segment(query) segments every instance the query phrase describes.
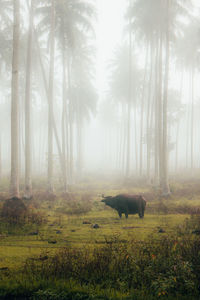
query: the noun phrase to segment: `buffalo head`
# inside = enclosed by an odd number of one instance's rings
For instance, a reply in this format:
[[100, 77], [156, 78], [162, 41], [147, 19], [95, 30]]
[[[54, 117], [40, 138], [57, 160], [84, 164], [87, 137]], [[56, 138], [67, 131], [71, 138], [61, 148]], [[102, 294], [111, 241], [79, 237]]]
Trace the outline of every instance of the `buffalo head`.
[[115, 207], [115, 203], [113, 202], [113, 198], [115, 197], [110, 196], [104, 197], [104, 195], [102, 195], [103, 199], [100, 201], [102, 202], [109, 206], [113, 208]]

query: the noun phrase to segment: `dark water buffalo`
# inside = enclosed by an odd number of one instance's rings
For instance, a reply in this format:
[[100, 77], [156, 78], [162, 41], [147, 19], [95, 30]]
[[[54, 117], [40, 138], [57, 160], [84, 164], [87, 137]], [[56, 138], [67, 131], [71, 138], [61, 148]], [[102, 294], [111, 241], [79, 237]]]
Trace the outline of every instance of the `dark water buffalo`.
[[139, 217], [142, 218], [144, 217], [144, 212], [146, 204], [146, 202], [143, 196], [139, 195], [120, 194], [114, 197], [110, 196], [106, 197], [103, 196], [104, 199], [100, 202], [104, 202], [107, 205], [114, 209], [116, 209], [118, 213], [120, 218], [122, 217], [122, 213], [125, 213], [126, 218], [128, 218], [128, 215], [131, 214], [137, 214], [138, 212]]

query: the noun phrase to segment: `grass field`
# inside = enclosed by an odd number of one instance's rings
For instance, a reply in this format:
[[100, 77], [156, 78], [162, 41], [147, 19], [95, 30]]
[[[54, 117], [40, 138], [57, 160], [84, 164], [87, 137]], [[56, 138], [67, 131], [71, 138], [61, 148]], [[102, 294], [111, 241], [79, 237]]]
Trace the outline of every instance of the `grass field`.
[[[146, 214], [144, 219], [139, 219], [138, 216], [130, 216], [128, 220], [124, 219], [120, 220], [114, 211], [102, 211], [100, 212], [93, 212], [89, 213], [85, 216], [68, 216], [59, 214], [59, 219], [62, 215], [61, 222], [58, 222], [58, 216], [52, 217], [50, 219], [47, 226], [40, 228], [36, 236], [29, 235], [31, 232], [26, 235], [2, 235], [0, 239], [0, 267], [14, 267], [24, 261], [27, 257], [40, 254], [42, 252], [49, 251], [53, 251], [58, 248], [65, 247], [69, 245], [73, 247], [81, 247], [85, 245], [91, 245], [91, 246], [104, 243], [106, 239], [108, 240], [115, 236], [125, 242], [131, 239], [141, 240], [151, 234], [156, 238], [160, 238], [159, 228], [162, 228], [166, 232], [161, 235], [170, 233], [176, 225], [181, 225], [188, 215], [156, 215]], [[94, 224], [98, 224], [100, 228], [96, 229], [92, 228], [92, 224]], [[91, 224], [83, 224], [84, 220]], [[57, 244], [50, 244], [55, 241]]]
[[[179, 193], [182, 186], [177, 188], [175, 193], [168, 199], [160, 199], [157, 193], [152, 193], [152, 190], [145, 188], [128, 189], [129, 193], [144, 193], [151, 199], [148, 201], [144, 219], [140, 219], [137, 215], [131, 215], [126, 220], [124, 215], [120, 220], [116, 211], [107, 207], [99, 201], [101, 199], [98, 195], [100, 188], [94, 189], [89, 193], [84, 191], [78, 186], [76, 193], [71, 193], [75, 195], [75, 205], [73, 200], [67, 201], [58, 195], [55, 201], [51, 202], [35, 199], [37, 210], [45, 216], [45, 223], [40, 225], [35, 224], [15, 225], [13, 226], [1, 223], [0, 230], [0, 275], [3, 275], [1, 283], [4, 290], [4, 295], [6, 295], [5, 279], [8, 283], [12, 278], [16, 278], [16, 270], [20, 270], [26, 263], [28, 259], [36, 259], [47, 256], [53, 258], [60, 249], [87, 249], [87, 251], [102, 248], [115, 240], [121, 245], [128, 245], [135, 242], [135, 245], [143, 241], [150, 240], [159, 242], [170, 236], [185, 226], [187, 220], [190, 220], [190, 210], [198, 209], [200, 195], [193, 190], [193, 195], [192, 199]], [[130, 296], [130, 290], [125, 289], [121, 288], [116, 289], [109, 286], [108, 298], [104, 295], [102, 299], [125, 299]], [[108, 288], [96, 285], [89, 288], [91, 295], [91, 289], [95, 289], [94, 293], [102, 295], [102, 290]], [[107, 195], [115, 195], [125, 191], [125, 189], [119, 190], [111, 189], [106, 191]], [[42, 294], [41, 298], [37, 295], [36, 299], [55, 299], [55, 295], [46, 297]], [[62, 290], [61, 286], [66, 285], [69, 291], [69, 280], [64, 284], [59, 280], [58, 286]], [[87, 287], [81, 284], [79, 288], [84, 294], [87, 290]], [[149, 299], [144, 294], [142, 298], [139, 293], [137, 297], [129, 299]], [[79, 283], [72, 283], [71, 291], [76, 290]], [[39, 291], [38, 282], [35, 287], [31, 286], [30, 290]], [[160, 292], [156, 295], [166, 297], [167, 293], [160, 294]], [[34, 205], [33, 201], [30, 208], [35, 210]], [[93, 224], [98, 224], [98, 228], [93, 228]], [[71, 299], [67, 295], [64, 299]], [[45, 284], [46, 290], [49, 284]], [[79, 299], [75, 295], [73, 299]], [[80, 299], [90, 299], [89, 297]], [[82, 208], [85, 212], [81, 213]]]

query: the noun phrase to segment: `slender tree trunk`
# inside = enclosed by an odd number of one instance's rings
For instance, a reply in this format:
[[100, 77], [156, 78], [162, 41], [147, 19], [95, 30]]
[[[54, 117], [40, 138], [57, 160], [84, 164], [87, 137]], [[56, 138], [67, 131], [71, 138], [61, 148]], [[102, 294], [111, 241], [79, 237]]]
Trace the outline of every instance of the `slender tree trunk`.
[[19, 166], [18, 170], [19, 178], [19, 183], [22, 180], [24, 180], [24, 176], [22, 179], [22, 162], [21, 164], [23, 157], [24, 159], [25, 154], [25, 150], [24, 129], [24, 102], [22, 98], [23, 97], [19, 97], [19, 112], [22, 112], [19, 115], [19, 149]]
[[179, 138], [180, 126], [180, 122], [178, 119], [177, 123], [176, 138], [176, 146], [175, 161], [175, 170], [176, 174], [178, 170], [178, 151], [179, 147], [178, 149], [179, 143]]
[[116, 159], [116, 169], [119, 170], [120, 170], [120, 164], [121, 148], [121, 122], [120, 122], [117, 128], [117, 143], [116, 148], [118, 149]]
[[138, 148], [137, 144], [138, 146], [137, 135], [137, 103], [135, 103], [134, 116], [134, 127], [135, 131], [134, 129], [135, 139], [135, 162], [136, 174], [138, 174]]
[[118, 151], [117, 166], [120, 171], [121, 165], [121, 159], [122, 153], [123, 137], [123, 126], [122, 117], [119, 124], [119, 134], [118, 145], [117, 149], [118, 147]]
[[155, 128], [154, 151], [154, 182], [155, 186], [158, 186], [159, 182], [159, 170], [158, 166], [159, 162], [159, 141], [158, 136], [159, 138], [158, 129], [158, 113], [159, 115], [158, 106], [158, 84], [159, 80], [158, 76], [159, 72], [158, 73], [159, 65], [159, 44], [157, 39], [155, 63], [155, 101], [154, 124]]
[[194, 161], [194, 67], [192, 67], [191, 76], [191, 169], [193, 175]]
[[2, 178], [2, 137], [0, 134], [0, 181]]
[[151, 154], [153, 147], [153, 130], [155, 130], [154, 125], [155, 127], [154, 123], [155, 119], [154, 121], [154, 116], [156, 101], [156, 96], [154, 95], [152, 95], [152, 105], [151, 109], [150, 118], [149, 130], [150, 134], [149, 139], [149, 155], [148, 153], [149, 159], [148, 157], [149, 161], [149, 166], [148, 166], [150, 178], [149, 176], [149, 182], [152, 183], [151, 172]]
[[151, 150], [151, 131], [150, 127], [151, 121], [151, 113], [152, 87], [153, 68], [153, 60], [154, 62], [153, 55], [153, 42], [151, 42], [151, 46], [150, 65], [150, 74], [148, 90], [148, 98], [147, 109], [146, 128], [147, 149], [147, 183], [151, 182], [150, 181], [150, 162], [151, 154], [150, 156]]
[[[67, 61], [67, 68], [68, 74], [67, 72], [68, 80], [69, 101], [69, 133], [68, 131], [69, 137], [69, 168], [70, 182], [73, 183], [74, 181], [74, 151], [73, 147], [74, 142], [73, 133], [73, 115], [72, 117], [73, 111], [71, 99], [71, 67], [69, 59]], [[69, 58], [69, 55], [68, 56]]]
[[189, 146], [190, 142], [190, 105], [187, 105], [187, 109], [186, 122], [187, 126], [186, 124], [187, 128], [186, 126], [186, 158], [185, 160], [186, 164], [185, 163], [186, 170], [189, 166], [189, 148], [190, 144]]
[[[179, 172], [178, 171], [178, 165], [179, 159], [178, 161], [179, 147], [179, 141], [180, 125], [180, 119], [177, 120], [177, 125], [176, 140], [176, 145], [175, 160], [175, 173]], [[183, 70], [181, 75], [180, 90], [180, 98], [182, 102], [183, 88], [183, 74], [184, 76]]]
[[141, 177], [142, 176], [143, 166], [143, 141], [144, 135], [143, 137], [144, 125], [144, 105], [145, 97], [146, 81], [146, 77], [148, 65], [148, 55], [149, 45], [148, 45], [146, 50], [145, 65], [144, 70], [143, 87], [141, 102], [141, 112], [140, 129], [140, 169], [139, 173]]
[[82, 154], [83, 150], [82, 143], [82, 129], [83, 125], [80, 109], [79, 110], [79, 115], [77, 119], [77, 169], [78, 177], [81, 178], [82, 174], [83, 163]]
[[71, 183], [74, 183], [74, 156], [73, 149], [74, 151], [73, 147], [74, 148], [73, 146], [74, 142], [73, 133], [73, 127], [72, 112], [70, 112], [70, 116], [69, 131], [70, 139], [69, 143], [70, 153], [70, 175]]
[[11, 197], [19, 197], [19, 44], [20, 22], [20, 0], [13, 0], [14, 5], [13, 8], [14, 15], [13, 40], [13, 45], [12, 68], [12, 80], [11, 101], [11, 170], [10, 191]]
[[38, 165], [38, 174], [41, 174], [42, 168], [41, 169], [42, 165], [42, 151], [44, 148], [42, 147], [43, 143], [43, 133], [42, 135], [43, 131], [41, 127], [39, 135], [39, 150]]
[[129, 177], [130, 173], [130, 115], [131, 111], [130, 104], [128, 104], [127, 111], [127, 117], [128, 115], [127, 122], [127, 141], [126, 156], [126, 177]]
[[66, 131], [65, 129], [66, 139], [66, 160], [67, 168], [66, 170], [67, 174], [67, 178], [71, 177], [70, 176], [70, 152], [69, 141], [70, 143], [69, 138], [69, 122], [70, 124], [69, 119], [69, 104], [67, 105], [66, 118], [66, 129], [65, 127]]
[[63, 176], [64, 190], [66, 193], [67, 189], [67, 175], [66, 156], [66, 126], [67, 128], [66, 119], [67, 104], [66, 89], [66, 72], [65, 53], [65, 39], [63, 36], [63, 48], [62, 52], [63, 60], [63, 88], [62, 86], [63, 92], [63, 96], [62, 94], [63, 99], [63, 103], [62, 120], [62, 148], [63, 166], [64, 173]]
[[30, 18], [29, 28], [28, 41], [27, 53], [26, 74], [26, 79], [25, 100], [25, 195], [24, 195], [27, 199], [31, 198], [32, 194], [32, 149], [31, 144], [32, 140], [31, 119], [31, 84], [32, 62], [32, 46], [33, 28], [33, 24], [34, 4], [34, 0], [31, 1]]
[[49, 75], [48, 100], [49, 98], [48, 107], [48, 175], [47, 188], [48, 192], [52, 193], [53, 191], [53, 109], [54, 89], [54, 65], [55, 45], [55, 0], [52, 0], [51, 15], [51, 27], [50, 48], [50, 66]]
[[169, 43], [169, 0], [167, 0], [167, 18], [166, 39], [166, 51], [165, 72], [164, 90], [163, 105], [163, 176], [162, 189], [162, 193], [164, 196], [168, 196], [170, 194], [170, 190], [168, 180], [168, 129], [167, 118], [168, 98], [168, 91], [169, 71], [169, 58], [170, 54]]
[[[132, 91], [132, 33], [130, 28], [129, 30], [129, 88], [128, 86], [129, 92], [128, 98], [127, 115], [127, 144], [126, 163], [126, 177], [129, 177], [130, 173], [130, 131], [131, 121], [130, 123], [131, 109]], [[129, 6], [131, 9], [132, 1], [132, 0], [129, 0]], [[129, 21], [129, 26], [130, 24], [130, 19]]]
[[[44, 66], [42, 60], [40, 49], [36, 32], [34, 30], [36, 44], [38, 53], [40, 67], [41, 67], [42, 76], [44, 84], [44, 87], [48, 103], [49, 103], [49, 99], [48, 97], [49, 93], [47, 81], [47, 78], [46, 78]], [[54, 114], [53, 117], [53, 124], [52, 124], [55, 137], [55, 139], [58, 151], [60, 164], [62, 172], [63, 172], [63, 177], [64, 175], [63, 164], [62, 151], [58, 135], [58, 133], [54, 117]]]
[[160, 186], [162, 186], [163, 174], [163, 92], [162, 94], [163, 86], [163, 70], [162, 66], [163, 62], [163, 53], [162, 49], [163, 45], [162, 37], [162, 33], [160, 33], [159, 55], [159, 62], [158, 89], [158, 147], [159, 147], [158, 151], [159, 155], [158, 154], [159, 164], [159, 178]]
[[126, 159], [126, 141], [127, 143], [126, 134], [126, 107], [123, 106], [123, 110], [122, 114], [123, 118], [123, 123], [122, 138], [122, 169], [124, 175], [125, 173], [125, 169], [126, 169], [125, 165]]

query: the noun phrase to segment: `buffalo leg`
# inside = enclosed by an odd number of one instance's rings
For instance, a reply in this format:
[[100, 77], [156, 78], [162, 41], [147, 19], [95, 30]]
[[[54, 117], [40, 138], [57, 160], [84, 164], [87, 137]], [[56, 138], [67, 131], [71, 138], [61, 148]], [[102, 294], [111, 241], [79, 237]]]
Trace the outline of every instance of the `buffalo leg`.
[[126, 211], [125, 214], [126, 220], [128, 217], [128, 213]]
[[143, 212], [139, 212], [139, 217], [142, 218], [144, 217], [144, 213]]
[[121, 220], [122, 215], [123, 214], [119, 211], [118, 210], [118, 214]]

